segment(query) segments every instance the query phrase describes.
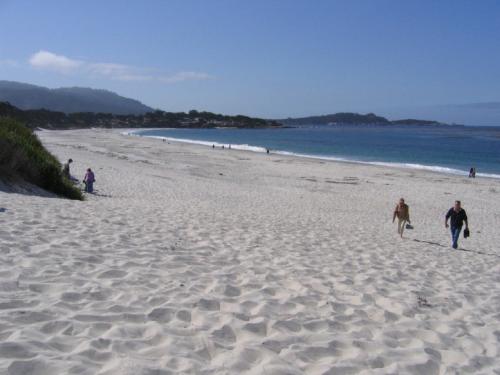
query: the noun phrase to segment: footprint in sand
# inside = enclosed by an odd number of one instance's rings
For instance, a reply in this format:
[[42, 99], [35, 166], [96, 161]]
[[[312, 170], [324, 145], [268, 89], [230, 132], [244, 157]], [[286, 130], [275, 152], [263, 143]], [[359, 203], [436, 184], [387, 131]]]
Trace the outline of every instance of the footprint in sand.
[[241, 295], [241, 292], [239, 288], [229, 285], [227, 285], [224, 291], [224, 295], [228, 297], [236, 297]]
[[100, 279], [105, 279], [122, 278], [127, 275], [127, 272], [122, 270], [109, 270], [102, 273], [97, 277]]
[[148, 314], [148, 318], [151, 320], [162, 323], [167, 323], [171, 321], [174, 315], [174, 310], [166, 308], [155, 308]]
[[200, 300], [197, 304], [198, 308], [201, 310], [213, 311], [217, 311], [220, 310], [220, 304], [218, 301], [214, 300], [200, 299]]
[[215, 339], [216, 340], [220, 341], [225, 344], [232, 344], [236, 342], [236, 336], [234, 332], [230, 326], [228, 325], [224, 325], [223, 327], [219, 329], [212, 332], [212, 334]]
[[178, 319], [185, 322], [191, 322], [191, 314], [189, 311], [185, 310], [181, 310], [176, 313], [177, 320]]
[[24, 346], [20, 344], [12, 342], [5, 342], [0, 344], [0, 358], [8, 358], [23, 359], [32, 358], [38, 355], [32, 352]]

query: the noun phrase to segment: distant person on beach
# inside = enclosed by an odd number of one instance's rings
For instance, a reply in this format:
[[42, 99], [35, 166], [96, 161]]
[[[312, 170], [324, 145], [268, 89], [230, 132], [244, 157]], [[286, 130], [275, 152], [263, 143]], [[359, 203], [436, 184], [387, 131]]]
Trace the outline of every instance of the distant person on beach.
[[474, 167], [471, 167], [469, 173], [469, 178], [475, 178], [475, 176], [476, 172]]
[[270, 152], [270, 150], [268, 149], [266, 149], [266, 153], [269, 154]]
[[62, 172], [63, 176], [68, 177], [66, 178], [71, 179], [70, 170], [70, 164], [74, 161], [70, 158], [63, 166]]
[[[468, 220], [467, 215], [465, 211], [461, 206], [461, 201], [457, 200], [452, 208], [449, 209], [445, 217], [445, 226], [446, 228], [450, 227], [451, 231], [452, 241], [452, 247], [456, 250], [458, 247], [458, 241], [464, 221], [465, 223], [465, 229], [468, 230]], [[450, 220], [450, 225], [448, 225], [448, 220]]]
[[89, 193], [92, 193], [93, 191], [93, 184], [95, 181], [95, 177], [93, 172], [92, 172], [91, 168], [88, 168], [83, 181], [85, 185], [85, 191]]
[[395, 208], [393, 215], [393, 224], [396, 218], [398, 218], [398, 235], [399, 233], [402, 239], [405, 226], [407, 222], [410, 223], [409, 207], [405, 202], [404, 198], [400, 198], [400, 199], [398, 203]]
[[214, 143], [212, 146], [213, 150], [215, 147]]

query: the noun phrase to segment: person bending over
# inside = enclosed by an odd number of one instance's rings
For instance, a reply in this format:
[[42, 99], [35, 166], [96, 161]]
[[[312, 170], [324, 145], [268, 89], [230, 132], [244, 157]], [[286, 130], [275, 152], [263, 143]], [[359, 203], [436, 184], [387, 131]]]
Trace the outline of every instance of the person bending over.
[[63, 165], [62, 173], [66, 178], [71, 179], [70, 170], [70, 165], [73, 161], [74, 160], [70, 159]]

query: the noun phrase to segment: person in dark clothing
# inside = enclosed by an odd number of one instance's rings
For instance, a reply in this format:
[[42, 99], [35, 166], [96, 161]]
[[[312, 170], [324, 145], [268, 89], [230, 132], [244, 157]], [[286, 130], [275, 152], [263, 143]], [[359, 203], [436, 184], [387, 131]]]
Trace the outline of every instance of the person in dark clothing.
[[[451, 231], [452, 241], [452, 247], [456, 250], [458, 247], [458, 241], [461, 231], [463, 225], [465, 222], [465, 229], [468, 229], [468, 220], [467, 215], [465, 211], [461, 206], [461, 201], [457, 200], [452, 208], [449, 209], [445, 217], [445, 226], [446, 228], [450, 227]], [[450, 219], [450, 225], [447, 224]]]
[[66, 178], [71, 179], [70, 170], [70, 164], [73, 162], [72, 159], [69, 159], [63, 166], [62, 173]]

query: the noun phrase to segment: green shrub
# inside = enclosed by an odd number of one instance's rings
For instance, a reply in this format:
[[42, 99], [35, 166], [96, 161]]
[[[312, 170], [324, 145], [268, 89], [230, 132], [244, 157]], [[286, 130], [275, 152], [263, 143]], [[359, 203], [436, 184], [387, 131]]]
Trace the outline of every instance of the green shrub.
[[67, 178], [62, 175], [61, 165], [57, 159], [45, 149], [35, 134], [29, 129], [17, 121], [7, 118], [0, 118], [0, 174], [12, 177], [20, 177], [29, 182], [55, 194], [72, 199], [83, 200], [83, 196], [80, 190], [75, 187]]

